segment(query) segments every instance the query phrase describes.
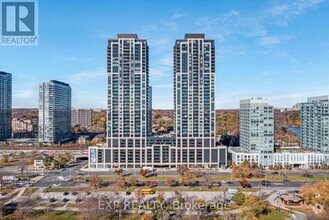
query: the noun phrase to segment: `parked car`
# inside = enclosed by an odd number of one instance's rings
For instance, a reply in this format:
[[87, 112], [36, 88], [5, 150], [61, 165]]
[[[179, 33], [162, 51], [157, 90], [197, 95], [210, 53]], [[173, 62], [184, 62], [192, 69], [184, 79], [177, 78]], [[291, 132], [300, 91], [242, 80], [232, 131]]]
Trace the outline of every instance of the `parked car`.
[[171, 187], [174, 187], [179, 186], [179, 182], [177, 181], [173, 182], [175, 183], [170, 184]]
[[196, 182], [192, 182], [188, 185], [192, 187], [199, 186], [200, 185], [199, 181], [194, 181]]
[[261, 183], [262, 186], [270, 186], [271, 182], [270, 184], [270, 181], [268, 181], [262, 180]]
[[72, 192], [72, 195], [77, 195], [79, 193], [77, 192]]
[[77, 203], [79, 203], [83, 200], [81, 198], [77, 198], [75, 201]]
[[208, 187], [210, 188], [213, 187], [220, 187], [221, 185], [221, 183], [219, 182], [215, 182], [211, 183]]
[[56, 200], [55, 198], [54, 198], [52, 198], [48, 201], [52, 203], [57, 201]]
[[132, 192], [128, 191], [127, 190], [126, 195], [131, 195], [131, 193]]
[[63, 195], [65, 196], [69, 195], [69, 192], [64, 192]]
[[138, 183], [134, 186], [140, 187], [145, 186], [145, 183]]
[[158, 186], [158, 183], [154, 181], [152, 182], [151, 183], [149, 187], [152, 187], [150, 188]]
[[64, 198], [63, 201], [65, 203], [67, 203], [69, 200], [70, 199]]

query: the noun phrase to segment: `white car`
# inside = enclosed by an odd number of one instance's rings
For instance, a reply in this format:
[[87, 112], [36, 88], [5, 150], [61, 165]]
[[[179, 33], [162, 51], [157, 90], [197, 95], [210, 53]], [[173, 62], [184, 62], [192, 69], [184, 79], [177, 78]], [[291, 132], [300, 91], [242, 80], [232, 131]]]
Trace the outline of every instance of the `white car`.
[[60, 184], [53, 184], [54, 187], [56, 187], [60, 186]]

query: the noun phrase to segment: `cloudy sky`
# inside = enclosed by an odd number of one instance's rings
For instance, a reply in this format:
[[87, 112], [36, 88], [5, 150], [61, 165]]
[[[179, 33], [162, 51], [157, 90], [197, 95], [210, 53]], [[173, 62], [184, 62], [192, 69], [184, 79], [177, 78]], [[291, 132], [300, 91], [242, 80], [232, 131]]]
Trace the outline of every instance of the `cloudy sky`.
[[0, 46], [0, 69], [13, 74], [13, 107], [38, 107], [38, 83], [55, 79], [69, 83], [73, 91], [73, 107], [84, 108], [106, 108], [106, 53], [107, 39], [116, 37], [117, 33], [136, 33], [141, 38], [148, 40], [150, 52], [150, 83], [153, 87], [153, 108], [173, 109], [173, 89], [172, 50], [175, 40], [183, 38], [185, 33], [205, 33], [207, 38], [216, 40], [216, 108], [220, 109], [237, 108], [241, 98], [256, 97], [266, 97], [275, 107], [290, 107], [295, 103], [305, 101], [308, 96], [329, 94], [329, 2], [324, 0], [265, 1], [261, 0], [246, 1], [242, 0], [228, 1], [206, 0], [155, 1], [143, 0], [100, 0], [96, 1], [84, 0], [75, 1], [61, 0], [57, 1], [39, 0], [39, 46], [14, 46], [8, 47]]

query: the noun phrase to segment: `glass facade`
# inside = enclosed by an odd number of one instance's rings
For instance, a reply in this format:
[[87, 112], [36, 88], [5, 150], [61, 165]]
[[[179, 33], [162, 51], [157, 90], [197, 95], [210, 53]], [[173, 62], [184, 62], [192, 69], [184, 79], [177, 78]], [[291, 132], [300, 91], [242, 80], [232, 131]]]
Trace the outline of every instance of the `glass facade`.
[[141, 163], [144, 161], [141, 151], [145, 149], [147, 136], [151, 134], [152, 130], [152, 123], [151, 119], [152, 115], [152, 89], [149, 85], [148, 48], [147, 41], [140, 39], [134, 34], [119, 34], [117, 39], [111, 39], [108, 41], [107, 54], [108, 90], [108, 120], [107, 125], [108, 131], [107, 140], [109, 151], [107, 161], [112, 161], [111, 167], [134, 167], [136, 163]]
[[68, 84], [54, 80], [52, 80], [49, 82], [41, 83], [39, 86], [39, 138], [39, 142], [44, 143], [59, 143], [70, 138], [71, 138], [71, 88]]
[[240, 146], [245, 149], [249, 152], [254, 153], [261, 153], [265, 154], [274, 152], [274, 112], [273, 107], [268, 104], [266, 100], [259, 98], [255, 99], [254, 98], [250, 99], [240, 100]]
[[0, 70], [0, 140], [3, 140], [11, 138], [11, 133], [12, 133], [11, 129], [12, 109], [12, 76], [10, 73], [2, 72]]
[[[176, 136], [152, 136], [152, 89], [149, 85], [148, 56], [148, 48], [146, 40], [141, 40], [134, 34], [119, 34], [117, 39], [109, 39], [107, 52], [108, 56], [108, 139], [107, 148], [101, 148], [105, 153], [96, 151], [103, 159], [89, 164], [89, 168], [139, 168], [144, 166], [155, 167], [176, 167], [180, 166], [197, 167], [218, 167], [222, 164], [226, 164], [226, 160], [219, 156], [220, 148], [216, 148], [215, 133], [215, 56], [214, 41], [205, 39], [203, 34], [187, 34], [184, 40], [177, 40], [174, 49], [174, 89], [176, 132]], [[89, 147], [89, 155], [93, 154], [99, 147]]]
[[219, 166], [219, 151], [216, 147], [215, 136], [215, 69], [215, 46], [213, 40], [205, 39], [204, 34], [186, 34], [185, 39], [177, 40], [174, 46], [174, 101], [176, 129], [178, 164], [193, 167]]
[[307, 148], [320, 152], [325, 153], [329, 153], [329, 96], [320, 96], [318, 97], [314, 97], [308, 98], [308, 102], [301, 104], [301, 146]]

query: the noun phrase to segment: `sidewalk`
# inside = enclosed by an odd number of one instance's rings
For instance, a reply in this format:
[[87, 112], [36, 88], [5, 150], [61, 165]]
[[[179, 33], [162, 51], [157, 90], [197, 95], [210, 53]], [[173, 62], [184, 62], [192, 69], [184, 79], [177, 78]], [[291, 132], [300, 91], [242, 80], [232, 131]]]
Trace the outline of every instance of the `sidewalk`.
[[[23, 194], [26, 188], [27, 187], [22, 187], [24, 188], [18, 188], [17, 191], [14, 190], [10, 193], [12, 193], [11, 195], [15, 194], [15, 193], [19, 191], [19, 192], [16, 196], [12, 198], [4, 204], [9, 204], [14, 201], [18, 200]], [[15, 192], [13, 194], [13, 191], [15, 191]]]

